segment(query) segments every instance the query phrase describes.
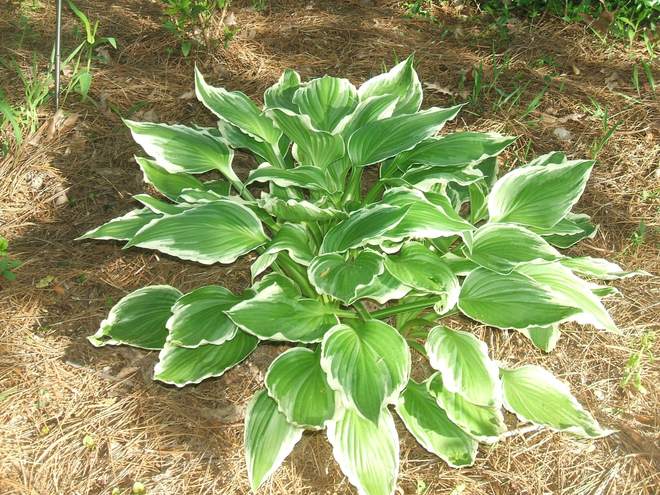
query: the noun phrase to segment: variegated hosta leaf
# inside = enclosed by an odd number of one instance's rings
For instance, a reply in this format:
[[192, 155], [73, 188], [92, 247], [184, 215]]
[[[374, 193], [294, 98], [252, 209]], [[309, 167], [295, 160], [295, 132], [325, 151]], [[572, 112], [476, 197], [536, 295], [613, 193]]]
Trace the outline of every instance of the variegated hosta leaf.
[[193, 207], [192, 205], [174, 204], [154, 198], [146, 194], [138, 194], [133, 196], [133, 199], [141, 203], [145, 206], [149, 208], [155, 213], [169, 215], [176, 215]]
[[444, 237], [469, 232], [475, 228], [457, 214], [446, 196], [440, 194], [430, 193], [426, 195], [419, 191], [403, 188], [394, 188], [387, 191], [383, 196], [382, 202], [385, 203], [408, 208], [406, 215], [398, 224], [387, 233], [388, 238], [393, 239], [414, 238], [418, 239]]
[[319, 190], [329, 192], [333, 192], [333, 186], [326, 172], [319, 168], [311, 166], [301, 166], [294, 169], [281, 169], [265, 163], [260, 165], [257, 169], [251, 171], [248, 178], [247, 185], [251, 184], [255, 182], [271, 182], [281, 187], [289, 187], [293, 186], [300, 187], [312, 190]]
[[326, 222], [336, 218], [346, 218], [345, 213], [322, 203], [319, 205], [306, 200], [286, 199], [282, 199], [263, 192], [261, 198], [257, 200], [257, 205], [271, 215], [282, 221], [293, 222]]
[[443, 302], [444, 309], [451, 309], [457, 303], [460, 286], [457, 278], [448, 266], [444, 264], [441, 257], [421, 243], [415, 242], [409, 242], [404, 244], [398, 254], [387, 256], [385, 260], [385, 267], [390, 274], [404, 284], [420, 291], [444, 295]]
[[501, 368], [505, 408], [515, 414], [523, 421], [530, 421], [537, 424], [544, 425], [559, 431], [568, 431], [580, 436], [593, 438], [609, 435], [611, 431], [603, 430], [595, 420], [578, 402], [570, 392], [569, 387], [544, 368], [532, 364], [514, 369]]
[[284, 108], [294, 112], [298, 113], [298, 106], [293, 102], [295, 94], [301, 83], [300, 75], [294, 70], [290, 69], [286, 69], [275, 84], [269, 88], [264, 93], [264, 102], [266, 108]]
[[381, 95], [370, 97], [360, 102], [353, 112], [342, 119], [333, 132], [340, 134], [346, 141], [356, 130], [370, 122], [384, 118], [391, 117], [397, 102], [397, 98], [392, 95]]
[[347, 145], [347, 152], [354, 166], [362, 167], [382, 161], [412, 148], [421, 141], [433, 135], [444, 126], [445, 122], [454, 118], [459, 112], [461, 105], [448, 108], [439, 108], [433, 107], [415, 114], [395, 116], [371, 122], [358, 129], [351, 135]]
[[554, 151], [547, 153], [536, 158], [524, 165], [524, 167], [535, 166], [543, 166], [551, 164], [562, 164], [567, 161], [566, 156], [563, 152]]
[[516, 272], [504, 275], [482, 268], [477, 268], [468, 275], [462, 285], [458, 305], [461, 311], [468, 316], [482, 323], [499, 328], [511, 328], [522, 329], [531, 326], [547, 325], [567, 320], [580, 312], [576, 305], [569, 301], [560, 300], [550, 289], [537, 283], [529, 277]]
[[411, 150], [401, 153], [395, 157], [392, 164], [401, 170], [407, 170], [410, 166], [416, 164], [425, 165], [435, 168], [449, 168], [464, 167], [477, 164], [487, 158], [497, 156], [516, 139], [495, 133], [461, 132], [455, 132], [445, 136], [429, 138], [421, 142]]
[[116, 303], [110, 311], [107, 318], [102, 321], [99, 330], [88, 340], [96, 347], [125, 344], [150, 350], [161, 349], [165, 343], [168, 334], [166, 323], [171, 314], [171, 308], [182, 295], [177, 289], [166, 285], [156, 285], [139, 289], [125, 296]]
[[122, 216], [113, 219], [104, 224], [89, 231], [76, 239], [85, 239], [124, 240], [128, 241], [143, 227], [153, 220], [163, 217], [162, 215], [155, 213], [150, 208], [142, 208], [133, 210]]
[[396, 65], [389, 71], [374, 77], [362, 84], [358, 90], [360, 101], [363, 101], [370, 97], [384, 95], [391, 95], [398, 98], [396, 106], [394, 110], [394, 115], [405, 114], [412, 114], [418, 111], [421, 105], [423, 94], [422, 86], [413, 67], [413, 55]]
[[472, 261], [468, 259], [450, 252], [448, 252], [442, 256], [443, 263], [445, 263], [455, 275], [464, 277], [468, 275], [475, 269], [479, 266]]
[[135, 141], [142, 146], [146, 153], [154, 158], [156, 163], [171, 173], [191, 173], [196, 174], [213, 170], [217, 170], [232, 180], [238, 180], [231, 167], [233, 152], [221, 139], [213, 134], [210, 129], [202, 129], [192, 128], [181, 125], [171, 125], [146, 122], [137, 122], [126, 120], [126, 124], [130, 129]]
[[321, 341], [324, 335], [338, 321], [333, 312], [334, 308], [327, 306], [320, 301], [293, 296], [291, 291], [277, 283], [273, 283], [260, 290], [254, 297], [238, 304], [227, 312], [231, 319], [242, 329], [264, 340], [270, 340], [300, 342], [308, 343]]
[[510, 224], [486, 224], [475, 231], [473, 238], [462, 251], [470, 259], [481, 266], [503, 274], [507, 274], [514, 270], [520, 264], [537, 260], [544, 261], [554, 261], [563, 257], [560, 253], [546, 242], [543, 238], [521, 226]]
[[167, 215], [151, 222], [138, 231], [125, 247], [136, 246], [149, 249], [153, 249], [184, 259], [196, 261], [203, 264], [222, 263], [232, 263], [240, 256], [247, 253], [260, 246], [267, 240], [260, 221], [251, 210], [235, 202], [226, 200], [219, 201], [198, 206], [177, 215]]
[[501, 387], [498, 374], [498, 366], [489, 358], [486, 344], [470, 333], [462, 331], [452, 330], [444, 326], [435, 326], [429, 334], [425, 346], [431, 366], [441, 372], [444, 386], [449, 392], [461, 394], [465, 399], [476, 405], [485, 406], [501, 406]]
[[314, 253], [312, 248], [309, 243], [309, 235], [304, 226], [299, 224], [289, 223], [285, 223], [274, 236], [272, 241], [267, 245], [265, 253], [274, 254], [284, 251], [286, 251], [293, 260], [302, 265], [308, 266], [314, 257]]
[[199, 288], [183, 296], [173, 305], [171, 310], [172, 314], [166, 325], [170, 333], [169, 340], [172, 345], [183, 347], [197, 347], [204, 344], [213, 344], [218, 345], [236, 336], [237, 328], [224, 312], [240, 302], [243, 298], [235, 295], [224, 287], [212, 285]]
[[359, 495], [393, 495], [395, 489], [399, 466], [399, 439], [393, 419], [390, 413], [386, 408], [382, 410], [376, 423], [363, 418], [359, 413], [350, 407], [346, 407], [333, 420], [328, 422], [327, 435], [329, 441], [333, 447], [333, 454], [342, 471], [346, 476], [351, 484], [356, 487]]
[[164, 168], [158, 165], [154, 161], [140, 157], [135, 157], [136, 161], [142, 170], [144, 175], [144, 181], [149, 184], [153, 185], [157, 190], [170, 199], [176, 201], [183, 190], [188, 188], [205, 190], [203, 183], [193, 176], [185, 173], [173, 173], [169, 172]]
[[614, 280], [641, 275], [645, 276], [650, 275], [646, 272], [642, 271], [625, 271], [617, 264], [601, 258], [585, 257], [581, 257], [571, 258], [567, 257], [560, 260], [561, 264], [569, 268], [573, 271], [592, 278], [607, 280]]
[[354, 320], [349, 324], [338, 324], [327, 333], [322, 344], [322, 352], [321, 365], [327, 374], [330, 386], [341, 393], [365, 418], [377, 423], [384, 405], [394, 402], [407, 383], [410, 370], [410, 356], [407, 344], [397, 330], [383, 322], [375, 320], [364, 321]]
[[478, 446], [478, 442], [471, 437], [449, 419], [445, 411], [439, 407], [436, 401], [428, 392], [425, 385], [410, 380], [406, 388], [400, 397], [396, 407], [397, 412], [403, 421], [407, 429], [426, 450], [436, 455], [446, 462], [451, 467], [471, 466], [474, 462]]
[[312, 80], [299, 88], [294, 95], [293, 101], [298, 107], [300, 113], [309, 116], [314, 128], [324, 131], [332, 132], [343, 117], [352, 113], [358, 102], [357, 89], [346, 79], [327, 76]]
[[561, 336], [561, 333], [557, 325], [550, 325], [546, 326], [533, 326], [523, 329], [518, 329], [519, 332], [530, 340], [535, 346], [543, 351], [548, 353], [554, 350], [558, 341]]
[[382, 274], [375, 279], [371, 284], [362, 288], [358, 289], [357, 299], [371, 299], [382, 305], [390, 301], [400, 299], [407, 295], [413, 289], [403, 284], [392, 276], [386, 269]]
[[578, 214], [568, 213], [559, 223], [544, 232], [538, 232], [551, 244], [560, 248], [566, 249], [574, 245], [584, 239], [592, 238], [596, 235], [598, 228], [596, 225], [592, 224], [589, 216], [585, 214]]
[[314, 286], [319, 294], [329, 295], [347, 304], [352, 304], [358, 297], [360, 290], [371, 285], [377, 277], [383, 273], [383, 256], [379, 253], [370, 249], [365, 249], [354, 256], [334, 253], [321, 255], [313, 259], [308, 270], [308, 276], [310, 281]]
[[307, 348], [297, 347], [280, 354], [271, 364], [265, 378], [265, 382], [269, 395], [275, 399], [278, 405], [278, 409], [285, 415], [288, 422], [297, 426], [311, 428], [323, 428], [326, 421], [333, 417], [335, 410], [335, 393], [328, 385], [325, 373], [322, 369], [320, 363], [320, 348], [315, 351]]
[[[278, 149], [278, 145], [279, 141], [275, 143], [268, 142], [242, 131], [240, 128], [224, 120], [219, 120], [217, 123], [218, 129], [224, 140], [232, 149], [247, 149], [262, 160], [277, 166], [281, 166], [282, 161], [282, 157]], [[286, 138], [280, 138], [281, 141]]]
[[331, 228], [324, 237], [319, 254], [342, 252], [369, 244], [377, 244], [389, 230], [390, 231], [400, 223], [406, 214], [408, 208], [382, 204], [377, 204], [363, 208], [351, 213], [348, 218]]
[[441, 167], [419, 166], [417, 167], [412, 167], [401, 176], [390, 179], [385, 179], [386, 182], [395, 185], [404, 185], [408, 187], [414, 187], [425, 192], [435, 190], [439, 187], [451, 184], [457, 184], [461, 186], [465, 186], [479, 182], [484, 178], [483, 174], [480, 170], [470, 167]]
[[588, 283], [578, 277], [569, 269], [556, 262], [548, 264], [531, 264], [520, 266], [517, 271], [529, 277], [548, 290], [559, 303], [579, 308], [583, 311], [571, 318], [582, 324], [591, 324], [597, 328], [619, 333], [616, 325], [598, 298], [592, 291]]
[[176, 346], [170, 342], [166, 343], [159, 355], [159, 361], [154, 368], [154, 379], [181, 387], [191, 384], [196, 384], [208, 378], [220, 376], [246, 358], [258, 346], [258, 339], [253, 336], [239, 330], [232, 338], [218, 345], [214, 344], [205, 344], [193, 348]]
[[182, 190], [178, 198], [178, 201], [191, 204], [200, 203], [205, 203], [214, 202], [223, 199], [228, 199], [230, 189], [228, 183], [223, 181], [211, 181], [203, 185], [208, 190], [191, 189], [189, 188]]
[[257, 392], [248, 405], [246, 413], [244, 435], [245, 455], [250, 486], [255, 492], [273, 473], [290, 453], [301, 438], [305, 429], [289, 424], [284, 415], [278, 410], [276, 402], [263, 390]]
[[475, 439], [489, 443], [495, 442], [501, 434], [507, 431], [500, 405], [494, 406], [480, 406], [471, 403], [460, 394], [448, 391], [443, 384], [443, 379], [441, 373], [434, 373], [427, 382], [427, 390], [436, 400], [438, 404], [447, 414], [450, 420]]
[[232, 124], [244, 132], [263, 141], [273, 144], [278, 142], [281, 134], [270, 119], [264, 116], [252, 100], [243, 93], [238, 91], [231, 92], [221, 88], [211, 86], [206, 83], [202, 74], [195, 67], [195, 88], [197, 99], [219, 118]]
[[297, 160], [303, 165], [312, 165], [324, 170], [332, 163], [342, 157], [345, 152], [344, 142], [341, 136], [324, 131], [315, 129], [307, 115], [299, 115], [283, 109], [271, 109], [267, 111], [287, 137], [297, 146], [299, 155]]
[[550, 228], [564, 218], [581, 196], [583, 192], [594, 162], [585, 160], [570, 162], [560, 165], [549, 165], [518, 168], [508, 173], [498, 180], [488, 198], [488, 209], [491, 221], [515, 223], [543, 228]]

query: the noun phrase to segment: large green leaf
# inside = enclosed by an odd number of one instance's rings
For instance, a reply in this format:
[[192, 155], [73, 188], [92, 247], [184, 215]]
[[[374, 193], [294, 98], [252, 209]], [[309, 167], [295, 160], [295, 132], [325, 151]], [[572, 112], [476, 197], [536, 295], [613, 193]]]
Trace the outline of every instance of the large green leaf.
[[294, 70], [290, 69], [286, 69], [275, 84], [264, 91], [264, 102], [266, 108], [284, 108], [297, 113], [299, 108], [294, 101], [294, 96], [301, 83], [300, 75]]
[[344, 142], [341, 136], [324, 131], [315, 129], [307, 115], [299, 115], [283, 109], [271, 109], [267, 112], [275, 121], [279, 127], [291, 140], [296, 145], [298, 161], [303, 165], [312, 165], [325, 170], [331, 164], [343, 156], [345, 152], [344, 147]]
[[333, 447], [333, 454], [342, 471], [346, 476], [351, 484], [356, 487], [359, 495], [394, 495], [399, 466], [399, 439], [393, 419], [387, 408], [382, 410], [377, 423], [367, 420], [350, 407], [346, 407], [338, 416], [328, 423], [327, 435], [329, 441]]
[[439, 407], [436, 401], [428, 392], [425, 385], [410, 380], [406, 388], [400, 397], [396, 407], [397, 412], [408, 430], [425, 449], [441, 458], [451, 467], [471, 466], [474, 462], [476, 455], [478, 443], [449, 419], [445, 411]]
[[96, 347], [125, 344], [146, 349], [161, 349], [165, 343], [168, 334], [166, 323], [171, 314], [171, 308], [182, 295], [177, 289], [166, 285], [155, 285], [139, 289], [125, 296], [116, 303], [107, 316], [101, 323], [99, 329], [94, 335], [89, 337], [89, 341]]
[[412, 164], [420, 164], [430, 166], [434, 168], [454, 168], [477, 164], [487, 158], [497, 156], [514, 141], [515, 137], [509, 137], [494, 133], [462, 132], [455, 132], [445, 136], [429, 138], [421, 142], [411, 150], [401, 153], [394, 158], [392, 165], [406, 171]]
[[254, 395], [248, 406], [245, 419], [244, 439], [245, 455], [250, 486], [255, 492], [272, 474], [282, 463], [291, 452], [302, 436], [304, 429], [290, 424], [282, 413], [278, 411], [277, 403], [262, 389]]
[[546, 264], [529, 264], [520, 266], [517, 270], [548, 290], [560, 304], [568, 305], [582, 309], [581, 313], [574, 315], [572, 319], [582, 324], [591, 324], [597, 328], [619, 333], [616, 325], [598, 298], [592, 291], [589, 284], [572, 273], [570, 269], [557, 262]]
[[423, 244], [416, 242], [409, 242], [404, 244], [398, 254], [387, 256], [385, 262], [385, 267], [389, 273], [404, 284], [420, 291], [443, 295], [443, 307], [448, 310], [456, 305], [460, 288], [458, 279], [438, 254], [432, 251]]
[[501, 387], [498, 375], [498, 366], [489, 358], [486, 344], [470, 333], [451, 329], [441, 325], [433, 328], [429, 334], [425, 346], [430, 364], [435, 369], [441, 372], [444, 386], [449, 392], [461, 394], [465, 399], [476, 405], [485, 406], [499, 406], [501, 402]]
[[381, 74], [370, 79], [363, 83], [358, 90], [358, 94], [361, 101], [373, 96], [388, 95], [394, 96], [398, 98], [394, 114], [412, 114], [418, 111], [421, 105], [423, 94], [422, 87], [416, 72], [413, 67], [413, 56], [411, 55], [405, 60], [393, 67], [389, 72]]
[[346, 79], [327, 76], [312, 80], [299, 88], [294, 95], [293, 102], [299, 107], [299, 113], [309, 115], [314, 128], [324, 131], [332, 132], [343, 117], [353, 112], [358, 102], [357, 89]]
[[430, 377], [427, 383], [427, 390], [436, 400], [438, 404], [446, 413], [449, 419], [472, 437], [480, 441], [491, 443], [495, 442], [502, 433], [506, 431], [506, 425], [499, 405], [489, 407], [472, 404], [459, 393], [453, 393], [446, 389], [443, 383], [443, 377], [439, 372]]
[[338, 321], [333, 312], [333, 308], [316, 300], [293, 297], [290, 291], [275, 283], [264, 288], [252, 298], [240, 303], [227, 312], [230, 317], [239, 327], [263, 340], [291, 341], [308, 343], [321, 341], [324, 335]]
[[562, 258], [561, 254], [546, 242], [543, 238], [521, 226], [510, 224], [486, 224], [475, 231], [472, 241], [463, 250], [464, 254], [470, 259], [481, 266], [503, 274], [507, 274], [514, 270], [520, 264], [537, 260], [544, 261], [552, 261]]
[[222, 263], [232, 263], [240, 256], [249, 252], [263, 244], [267, 239], [260, 221], [252, 211], [238, 203], [227, 200], [220, 200], [214, 203], [202, 204], [177, 215], [168, 215], [151, 222], [137, 232], [133, 238], [127, 243], [126, 247], [135, 246], [157, 250], [184, 259], [196, 261], [203, 264]]
[[325, 236], [321, 245], [319, 254], [342, 252], [369, 244], [378, 244], [385, 234], [392, 229], [406, 216], [407, 208], [382, 204], [377, 204], [352, 212], [349, 217], [330, 229]]
[[185, 173], [172, 173], [156, 164], [156, 162], [140, 157], [135, 158], [144, 175], [144, 180], [155, 187], [161, 193], [171, 199], [176, 201], [183, 190], [188, 188], [205, 190], [205, 188], [202, 182], [193, 176]]
[[212, 344], [207, 344], [192, 348], [188, 347], [179, 347], [168, 341], [159, 354], [159, 361], [154, 368], [154, 379], [181, 387], [191, 384], [196, 384], [208, 378], [220, 376], [246, 358], [258, 346], [258, 339], [239, 330], [232, 338], [218, 345]]
[[352, 304], [358, 297], [361, 289], [370, 286], [379, 275], [383, 273], [383, 257], [377, 252], [366, 248], [354, 256], [343, 254], [333, 253], [321, 255], [313, 259], [308, 270], [308, 276], [310, 281], [314, 286], [319, 294], [329, 295], [347, 304]]
[[449, 120], [453, 119], [459, 112], [461, 105], [448, 108], [431, 108], [412, 115], [399, 115], [371, 122], [356, 130], [351, 136], [347, 145], [347, 151], [353, 165], [361, 167], [380, 162], [412, 148], [421, 141], [435, 134]]
[[220, 344], [234, 337], [238, 329], [224, 312], [242, 300], [239, 296], [234, 295], [230, 290], [220, 286], [211, 285], [196, 289], [180, 298], [172, 307], [172, 314], [166, 325], [170, 333], [169, 341], [174, 345], [182, 347], [197, 347], [204, 344]]
[[281, 169], [265, 163], [250, 172], [247, 183], [248, 185], [255, 182], [271, 182], [281, 187], [289, 187], [294, 186], [312, 190], [320, 190], [328, 192], [334, 191], [331, 181], [327, 173], [323, 170], [313, 166], [301, 166], [294, 169]]
[[515, 414], [523, 421], [530, 421], [534, 423], [544, 425], [559, 431], [567, 431], [581, 436], [594, 438], [609, 435], [611, 431], [603, 430], [590, 414], [583, 408], [570, 392], [569, 387], [544, 368], [532, 364], [514, 369], [501, 368], [501, 373], [505, 408]]
[[226, 143], [234, 149], [245, 149], [251, 152], [263, 161], [270, 163], [275, 166], [283, 167], [282, 157], [278, 148], [278, 143], [287, 138], [282, 138], [276, 143], [269, 143], [244, 132], [238, 127], [230, 123], [220, 119], [217, 123], [218, 129]]
[[383, 322], [375, 320], [363, 321], [351, 321], [351, 326], [344, 324], [335, 325], [323, 339], [321, 365], [327, 374], [330, 386], [343, 394], [348, 402], [354, 405], [364, 417], [376, 423], [385, 404], [394, 402], [407, 383], [410, 370], [410, 355], [406, 342], [397, 330]]
[[285, 415], [288, 422], [298, 426], [310, 428], [323, 428], [326, 421], [333, 417], [335, 410], [334, 391], [329, 387], [325, 374], [320, 365], [320, 350], [314, 351], [308, 348], [296, 347], [281, 354], [271, 363], [265, 378], [265, 382], [269, 395], [276, 400], [280, 411]]
[[519, 332], [526, 337], [538, 348], [545, 352], [551, 352], [555, 347], [561, 335], [558, 325], [550, 325], [546, 326], [533, 326], [523, 329], [518, 329]]
[[387, 183], [394, 185], [404, 185], [409, 187], [414, 186], [415, 188], [426, 192], [436, 190], [441, 187], [451, 184], [457, 184], [461, 186], [467, 186], [481, 181], [484, 177], [482, 172], [476, 168], [468, 167], [443, 167], [421, 166], [415, 166], [406, 171], [400, 178], [385, 179]]
[[233, 180], [238, 180], [231, 167], [233, 152], [222, 140], [211, 133], [209, 129], [202, 129], [192, 128], [181, 125], [171, 125], [146, 122], [136, 122], [125, 120], [126, 124], [129, 128], [136, 142], [142, 146], [146, 153], [154, 158], [157, 164], [170, 173], [190, 173], [195, 174], [202, 173], [212, 170], [217, 170], [227, 177]]
[[457, 234], [462, 235], [474, 229], [471, 224], [459, 216], [452, 206], [447, 197], [441, 194], [433, 193], [425, 194], [417, 190], [402, 188], [394, 188], [387, 191], [383, 196], [382, 202], [393, 205], [408, 208], [406, 215], [398, 224], [387, 233], [388, 238], [395, 239], [415, 238], [420, 239], [452, 236]]
[[368, 98], [360, 102], [353, 112], [342, 119], [335, 129], [334, 133], [339, 133], [346, 141], [356, 130], [370, 122], [384, 118], [391, 117], [397, 102], [397, 98], [391, 95], [381, 95]]
[[488, 209], [491, 221], [516, 223], [543, 228], [550, 228], [564, 218], [583, 193], [593, 165], [594, 161], [575, 161], [559, 165], [553, 165], [522, 167], [511, 171], [498, 180], [488, 198]]
[[361, 299], [365, 298], [374, 300], [380, 304], [384, 304], [392, 300], [397, 300], [402, 298], [410, 292], [412, 288], [403, 284], [392, 276], [388, 271], [384, 271], [381, 275], [376, 278], [371, 284], [358, 290], [357, 298]]
[[295, 222], [324, 222], [329, 221], [335, 218], [345, 218], [346, 214], [322, 202], [319, 204], [305, 200], [287, 199], [281, 199], [270, 194], [262, 193], [261, 198], [257, 200], [257, 205], [271, 215], [282, 221]]
[[222, 88], [214, 87], [206, 83], [202, 74], [195, 67], [195, 89], [197, 98], [219, 118], [236, 126], [242, 131], [252, 136], [272, 144], [277, 143], [281, 135], [280, 131], [276, 128], [271, 120], [265, 116], [261, 112], [251, 99], [241, 92], [237, 91], [230, 92]]
[[479, 267], [467, 276], [462, 286], [458, 304], [461, 311], [471, 318], [488, 325], [500, 328], [515, 328], [520, 329], [532, 326], [547, 325], [567, 320], [581, 311], [568, 300], [565, 305], [553, 292], [526, 276], [515, 272], [504, 275]]
[[133, 210], [122, 216], [113, 219], [104, 224], [89, 231], [76, 239], [85, 239], [126, 240], [130, 240], [140, 229], [152, 221], [162, 217], [162, 215], [155, 213], [148, 208]]
[[154, 198], [146, 194], [138, 194], [133, 196], [134, 199], [149, 208], [155, 213], [159, 214], [174, 215], [178, 214], [191, 208], [192, 205], [174, 204]]
[[314, 254], [309, 242], [309, 234], [303, 225], [290, 223], [284, 223], [267, 246], [265, 253], [274, 254], [284, 251], [286, 251], [293, 260], [302, 265], [308, 266], [312, 261]]
[[592, 238], [596, 235], [598, 228], [596, 225], [592, 224], [589, 216], [585, 214], [580, 214], [568, 213], [559, 223], [544, 232], [536, 232], [540, 234], [551, 244], [562, 249], [566, 249], [574, 245], [584, 239]]
[[642, 271], [625, 271], [617, 264], [601, 258], [596, 258], [588, 257], [578, 257], [574, 258], [566, 257], [559, 261], [561, 264], [571, 269], [571, 270], [592, 278], [607, 280], [615, 280], [640, 275], [648, 277], [649, 273]]

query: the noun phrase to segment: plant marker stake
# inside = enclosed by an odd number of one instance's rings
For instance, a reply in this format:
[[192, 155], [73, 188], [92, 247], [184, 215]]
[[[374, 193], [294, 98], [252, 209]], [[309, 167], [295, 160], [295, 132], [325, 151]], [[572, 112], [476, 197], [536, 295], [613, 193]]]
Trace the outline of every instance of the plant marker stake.
[[60, 70], [61, 56], [60, 52], [61, 42], [61, 24], [62, 4], [62, 0], [56, 0], [56, 28], [55, 51], [55, 106], [57, 111], [59, 108], [60, 84]]

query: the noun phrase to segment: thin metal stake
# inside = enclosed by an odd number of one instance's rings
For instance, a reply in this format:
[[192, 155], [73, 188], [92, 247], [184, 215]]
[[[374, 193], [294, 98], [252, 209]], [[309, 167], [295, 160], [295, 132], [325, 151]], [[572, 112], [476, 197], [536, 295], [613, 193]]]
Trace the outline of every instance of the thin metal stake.
[[55, 51], [55, 106], [57, 111], [59, 108], [60, 86], [60, 73], [61, 55], [60, 51], [61, 43], [61, 26], [62, 4], [62, 0], [56, 0], [56, 28]]

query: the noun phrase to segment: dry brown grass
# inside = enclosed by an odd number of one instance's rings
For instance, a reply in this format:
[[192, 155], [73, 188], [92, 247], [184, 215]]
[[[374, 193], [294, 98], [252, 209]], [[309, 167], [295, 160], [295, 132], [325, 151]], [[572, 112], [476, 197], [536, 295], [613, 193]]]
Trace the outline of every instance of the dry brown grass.
[[[241, 494], [249, 492], [242, 457], [242, 413], [249, 397], [261, 384], [264, 369], [279, 348], [265, 345], [245, 363], [218, 379], [179, 391], [150, 381], [155, 354], [119, 348], [97, 350], [86, 342], [114, 300], [145, 284], [168, 283], [184, 291], [216, 280], [240, 290], [249, 283], [246, 266], [206, 268], [139, 250], [122, 251], [112, 243], [72, 241], [81, 232], [132, 208], [130, 196], [145, 189], [131, 155], [137, 151], [111, 106], [126, 110], [139, 101], [165, 122], [213, 121], [194, 100], [182, 97], [192, 89], [192, 62], [165, 53], [175, 43], [160, 31], [157, 6], [136, 0], [78, 3], [100, 23], [103, 34], [116, 36], [120, 44], [109, 65], [97, 67], [92, 94], [100, 108], [68, 99], [65, 112], [80, 115], [49, 135], [52, 113], [44, 109], [42, 134], [0, 161], [0, 233], [10, 240], [12, 254], [25, 262], [15, 283], [3, 284], [0, 301], [0, 494], [108, 494], [115, 485], [127, 494], [135, 480], [145, 483], [150, 494]], [[482, 109], [468, 108], [454, 127], [519, 134], [519, 144], [505, 156], [505, 166], [523, 158], [529, 142], [536, 154], [559, 148], [576, 157], [585, 157], [601, 132], [599, 121], [584, 110], [590, 96], [607, 105], [622, 125], [602, 151], [579, 210], [591, 214], [601, 226], [598, 236], [574, 249], [574, 253], [608, 257], [627, 267], [659, 273], [657, 238], [659, 133], [657, 100], [647, 90], [638, 98], [629, 82], [636, 49], [625, 50], [618, 44], [601, 45], [581, 27], [547, 21], [533, 28], [517, 23], [509, 45], [500, 43], [483, 23], [452, 10], [437, 11], [443, 29], [423, 20], [405, 20], [394, 2], [335, 2], [273, 2], [270, 11], [258, 14], [243, 3], [233, 9], [241, 30], [228, 49], [219, 48], [196, 54], [196, 61], [213, 82], [257, 97], [287, 67], [296, 67], [305, 78], [330, 73], [359, 81], [415, 50], [422, 79], [428, 83], [426, 105], [449, 104], [461, 71], [469, 72], [482, 60], [489, 75], [493, 40], [499, 55], [506, 49], [513, 58], [502, 79], [513, 88], [517, 74], [531, 84], [520, 107], [492, 113], [488, 97]], [[641, 333], [658, 330], [658, 277], [617, 282], [625, 297], [611, 299], [608, 304], [624, 335], [608, 335], [586, 327], [567, 327], [556, 351], [546, 356], [515, 334], [482, 328], [475, 329], [504, 363], [539, 363], [569, 382], [577, 396], [603, 424], [619, 432], [604, 440], [586, 441], [542, 430], [514, 436], [492, 447], [481, 447], [475, 467], [454, 471], [421, 449], [399, 425], [402, 441], [402, 466], [398, 492], [440, 494], [462, 487], [462, 494], [655, 494], [660, 490], [658, 470], [658, 368], [645, 364], [643, 379], [647, 395], [619, 388], [627, 357], [637, 349]], [[322, 434], [307, 434], [262, 493], [331, 494], [353, 492], [335, 464]], [[53, 9], [49, 5], [28, 15], [36, 35], [22, 47], [15, 46], [18, 14], [0, 18], [1, 55], [16, 57], [23, 66], [29, 65], [32, 49], [44, 59], [51, 48]], [[550, 68], [534, 64], [545, 54], [554, 57], [557, 75], [530, 125], [520, 109], [542, 88]], [[0, 68], [3, 90], [18, 99], [21, 85], [8, 71]], [[630, 238], [642, 221], [647, 227], [647, 240], [638, 247]], [[560, 124], [572, 133], [571, 142], [558, 141], [552, 131]], [[50, 287], [39, 289], [34, 284], [48, 274], [56, 278]], [[93, 449], [82, 445], [85, 434], [95, 439]], [[614, 72], [618, 75], [616, 88], [606, 87]], [[70, 34], [74, 20], [67, 18], [64, 29]], [[561, 124], [562, 116], [583, 114]], [[620, 94], [637, 97], [634, 104]]]

